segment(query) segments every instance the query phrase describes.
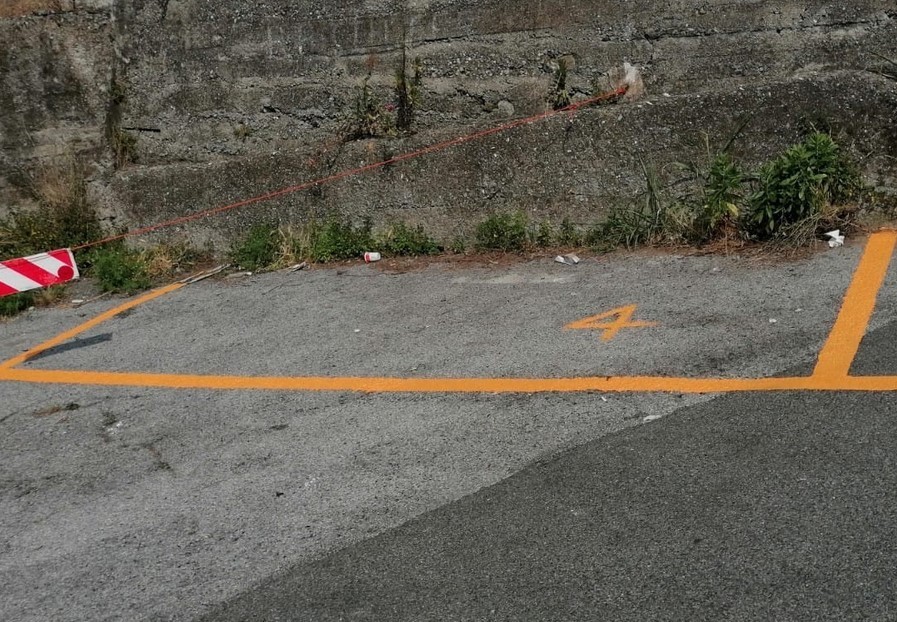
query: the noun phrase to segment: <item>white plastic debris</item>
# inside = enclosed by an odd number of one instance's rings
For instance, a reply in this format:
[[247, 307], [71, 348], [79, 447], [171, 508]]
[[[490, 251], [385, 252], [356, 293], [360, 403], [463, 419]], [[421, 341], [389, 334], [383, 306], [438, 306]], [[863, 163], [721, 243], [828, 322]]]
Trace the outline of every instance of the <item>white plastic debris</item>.
[[830, 238], [828, 244], [830, 248], [834, 248], [839, 247], [844, 245], [845, 240], [845, 236], [841, 234], [840, 230], [834, 230], [823, 234], [827, 237]]
[[559, 255], [555, 257], [554, 261], [562, 264], [569, 265], [573, 266], [579, 264], [581, 260], [577, 255], [573, 254], [569, 254], [563, 256]]
[[778, 320], [774, 318], [770, 318], [769, 321], [770, 324], [775, 324], [779, 321]]
[[660, 419], [664, 415], [649, 415], [643, 418], [643, 422], [647, 423], [653, 421]]

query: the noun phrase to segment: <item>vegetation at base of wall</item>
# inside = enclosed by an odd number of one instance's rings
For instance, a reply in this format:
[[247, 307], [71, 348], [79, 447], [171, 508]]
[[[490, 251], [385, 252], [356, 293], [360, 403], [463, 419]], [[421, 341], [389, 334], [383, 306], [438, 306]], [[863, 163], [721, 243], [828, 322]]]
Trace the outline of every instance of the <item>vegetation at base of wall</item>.
[[386, 256], [414, 256], [435, 254], [443, 251], [443, 247], [420, 225], [413, 227], [401, 222], [393, 224], [375, 234], [371, 222], [366, 220], [356, 225], [346, 218], [332, 217], [321, 222], [313, 220], [303, 225], [286, 225], [279, 227], [264, 224], [254, 226], [243, 240], [235, 246], [231, 256], [234, 262], [245, 269], [272, 269], [286, 267], [304, 260], [319, 263], [357, 258], [369, 251], [377, 251]]
[[110, 244], [90, 250], [86, 273], [96, 279], [101, 291], [108, 292], [132, 294], [150, 288], [152, 283], [145, 259], [139, 251], [127, 248], [122, 244]]
[[722, 239], [769, 241], [796, 247], [811, 244], [825, 230], [848, 227], [858, 209], [857, 201], [863, 193], [863, 184], [857, 167], [846, 157], [829, 134], [814, 132], [776, 158], [761, 166], [756, 174], [746, 173], [726, 149], [710, 158], [706, 167], [689, 166], [690, 190], [673, 193], [674, 188], [662, 184], [652, 166], [642, 163], [646, 189], [634, 203], [612, 208], [605, 222], [588, 233], [586, 243], [593, 247], [636, 246], [648, 244], [677, 243], [703, 244]]
[[444, 249], [426, 232], [423, 226], [411, 227], [401, 222], [393, 225], [377, 238], [377, 248], [389, 255], [412, 256], [437, 254]]
[[749, 223], [756, 236], [763, 239], [775, 237], [801, 221], [817, 218], [829, 206], [843, 204], [857, 197], [862, 188], [861, 178], [857, 169], [844, 155], [830, 135], [816, 132], [761, 168], [758, 173], [754, 191], [749, 198]]
[[528, 219], [523, 212], [518, 211], [514, 212], [501, 212], [493, 214], [477, 225], [475, 234], [476, 246], [477, 250], [497, 250], [505, 252], [519, 252], [526, 248], [528, 241]]
[[366, 219], [361, 225], [357, 226], [347, 219], [332, 218], [320, 226], [312, 222], [311, 245], [309, 251], [309, 255], [314, 262], [325, 262], [360, 257], [364, 252], [372, 250], [374, 239], [372, 235], [372, 223]]
[[231, 260], [242, 269], [256, 271], [267, 267], [273, 264], [278, 248], [277, 229], [274, 225], [263, 223], [252, 226], [245, 237], [233, 245], [230, 255]]
[[34, 305], [34, 292], [23, 292], [23, 293], [0, 297], [0, 317], [12, 317], [26, 310]]
[[97, 215], [88, 201], [86, 176], [83, 167], [72, 158], [67, 158], [55, 164], [43, 167], [27, 176], [29, 193], [36, 204], [36, 208], [14, 210], [7, 218], [0, 220], [0, 256], [8, 257], [23, 256], [55, 249], [77, 246], [100, 238], [103, 232]]

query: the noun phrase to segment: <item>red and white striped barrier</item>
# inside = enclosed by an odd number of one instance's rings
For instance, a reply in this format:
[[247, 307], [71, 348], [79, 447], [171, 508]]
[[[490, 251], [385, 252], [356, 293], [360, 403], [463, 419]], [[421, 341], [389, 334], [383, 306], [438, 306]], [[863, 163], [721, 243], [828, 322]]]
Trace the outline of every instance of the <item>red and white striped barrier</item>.
[[62, 249], [27, 257], [8, 260], [0, 262], [0, 297], [67, 282], [79, 278], [79, 272], [72, 251], [68, 249]]

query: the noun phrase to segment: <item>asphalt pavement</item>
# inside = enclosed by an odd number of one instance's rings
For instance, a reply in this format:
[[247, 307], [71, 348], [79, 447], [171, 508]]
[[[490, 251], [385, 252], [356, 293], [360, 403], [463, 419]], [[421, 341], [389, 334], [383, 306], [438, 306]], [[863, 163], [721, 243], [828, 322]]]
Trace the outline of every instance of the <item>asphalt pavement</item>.
[[[196, 283], [147, 300], [107, 298], [82, 306], [37, 310], [0, 325], [0, 362], [0, 398], [0, 619], [26, 622], [102, 620], [551, 619], [896, 619], [892, 579], [895, 508], [891, 392], [792, 392], [728, 395], [694, 392], [693, 378], [754, 379], [809, 374], [854, 281], [866, 241], [855, 237], [845, 246], [798, 259], [617, 253], [565, 267], [546, 258], [471, 265], [348, 265]], [[885, 279], [852, 373], [897, 374], [891, 347], [897, 334], [897, 275], [892, 269]], [[579, 380], [643, 375], [671, 377], [668, 391], [601, 392], [577, 388]], [[24, 362], [13, 358], [60, 333], [59, 343]], [[875, 291], [863, 285], [854, 314], [876, 301]]]
[[[732, 394], [682, 409], [656, 422], [611, 434], [528, 467], [509, 478], [380, 535], [266, 580], [202, 618], [206, 622], [364, 620], [897, 620], [897, 395], [842, 393]], [[881, 370], [870, 361], [894, 362], [896, 323], [867, 336], [863, 351], [866, 371]]]

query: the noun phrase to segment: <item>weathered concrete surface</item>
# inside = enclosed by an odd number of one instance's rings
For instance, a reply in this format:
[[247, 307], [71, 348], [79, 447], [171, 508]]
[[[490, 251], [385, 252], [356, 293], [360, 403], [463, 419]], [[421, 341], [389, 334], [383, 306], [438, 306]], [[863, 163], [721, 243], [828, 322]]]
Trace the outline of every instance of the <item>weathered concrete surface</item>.
[[[584, 223], [598, 219], [608, 204], [638, 187], [637, 155], [664, 163], [694, 159], [704, 153], [702, 131], [723, 142], [747, 113], [756, 116], [740, 146], [750, 161], [768, 157], [813, 124], [831, 128], [860, 155], [873, 183], [894, 186], [896, 83], [888, 59], [897, 57], [897, 11], [891, 1], [825, 2], [654, 2], [516, 1], [302, 2], [279, 0], [257, 5], [235, 2], [121, 0], [95, 3], [77, 11], [0, 21], [0, 37], [18, 44], [0, 53], [1, 106], [0, 196], [15, 197], [16, 169], [38, 158], [72, 148], [99, 162], [92, 187], [101, 207], [145, 223], [325, 174], [514, 117], [543, 111], [558, 58], [574, 61], [570, 79], [574, 94], [584, 98], [609, 70], [626, 60], [642, 68], [649, 92], [649, 102], [580, 113], [569, 132], [561, 120], [482, 143], [286, 202], [203, 224], [216, 229], [242, 228], [247, 220], [333, 211], [426, 220], [447, 234], [470, 214], [501, 207], [533, 208], [541, 215], [570, 214]], [[410, 52], [423, 62], [423, 100], [414, 137], [352, 144], [338, 150], [341, 128], [359, 82], [370, 69], [377, 95], [389, 100], [403, 35]], [[136, 164], [115, 173], [110, 158], [96, 156], [104, 141], [114, 74], [122, 95], [120, 127], [138, 138]]]

